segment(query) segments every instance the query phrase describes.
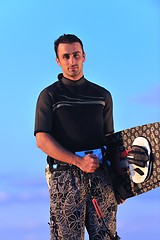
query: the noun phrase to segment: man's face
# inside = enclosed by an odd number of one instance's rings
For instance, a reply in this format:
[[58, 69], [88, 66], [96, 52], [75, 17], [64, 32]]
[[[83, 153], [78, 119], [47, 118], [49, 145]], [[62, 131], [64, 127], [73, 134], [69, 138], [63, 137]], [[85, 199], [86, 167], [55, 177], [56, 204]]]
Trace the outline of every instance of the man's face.
[[58, 47], [58, 58], [56, 58], [58, 65], [62, 67], [63, 76], [70, 79], [71, 80], [76, 80], [80, 79], [83, 75], [83, 62], [85, 62], [85, 54], [82, 50], [80, 43], [76, 42], [69, 44], [64, 43], [60, 43]]

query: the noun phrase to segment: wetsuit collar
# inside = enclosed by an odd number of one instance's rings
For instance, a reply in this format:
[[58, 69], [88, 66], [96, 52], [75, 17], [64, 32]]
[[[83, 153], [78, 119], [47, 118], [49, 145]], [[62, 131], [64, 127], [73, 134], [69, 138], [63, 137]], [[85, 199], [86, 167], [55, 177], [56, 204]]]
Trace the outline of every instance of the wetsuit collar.
[[70, 79], [64, 77], [62, 73], [58, 75], [58, 79], [63, 83], [66, 85], [72, 85], [77, 86], [82, 84], [86, 81], [83, 75], [80, 79], [79, 79], [75, 81], [74, 80], [70, 80]]

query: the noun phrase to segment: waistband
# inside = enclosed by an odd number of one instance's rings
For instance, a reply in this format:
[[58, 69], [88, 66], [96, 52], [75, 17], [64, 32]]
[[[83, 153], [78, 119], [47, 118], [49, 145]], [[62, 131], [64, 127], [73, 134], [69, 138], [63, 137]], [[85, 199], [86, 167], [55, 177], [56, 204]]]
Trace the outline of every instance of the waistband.
[[60, 164], [52, 164], [50, 165], [49, 163], [49, 168], [51, 172], [58, 171], [65, 171], [69, 169], [77, 169], [79, 168], [75, 166], [70, 164], [64, 163], [65, 164], [58, 163]]

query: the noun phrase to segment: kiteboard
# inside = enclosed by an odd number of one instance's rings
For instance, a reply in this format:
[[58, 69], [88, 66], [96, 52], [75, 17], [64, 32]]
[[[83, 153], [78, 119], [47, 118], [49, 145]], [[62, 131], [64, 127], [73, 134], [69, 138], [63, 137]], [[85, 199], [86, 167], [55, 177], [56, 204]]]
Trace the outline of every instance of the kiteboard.
[[116, 194], [120, 195], [124, 199], [125, 199], [142, 194], [148, 191], [156, 188], [160, 186], [160, 122], [153, 123], [147, 124], [135, 127], [120, 131], [110, 135], [106, 139], [107, 150], [108, 148], [106, 161], [108, 166], [113, 169], [112, 174], [113, 185], [115, 190]]

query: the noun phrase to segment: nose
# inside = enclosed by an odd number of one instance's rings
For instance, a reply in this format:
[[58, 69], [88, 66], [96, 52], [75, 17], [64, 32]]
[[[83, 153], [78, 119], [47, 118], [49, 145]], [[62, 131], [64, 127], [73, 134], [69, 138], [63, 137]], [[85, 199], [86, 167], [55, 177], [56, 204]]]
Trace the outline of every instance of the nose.
[[69, 61], [70, 65], [74, 65], [76, 61], [74, 57], [75, 56], [70, 56], [70, 57]]

